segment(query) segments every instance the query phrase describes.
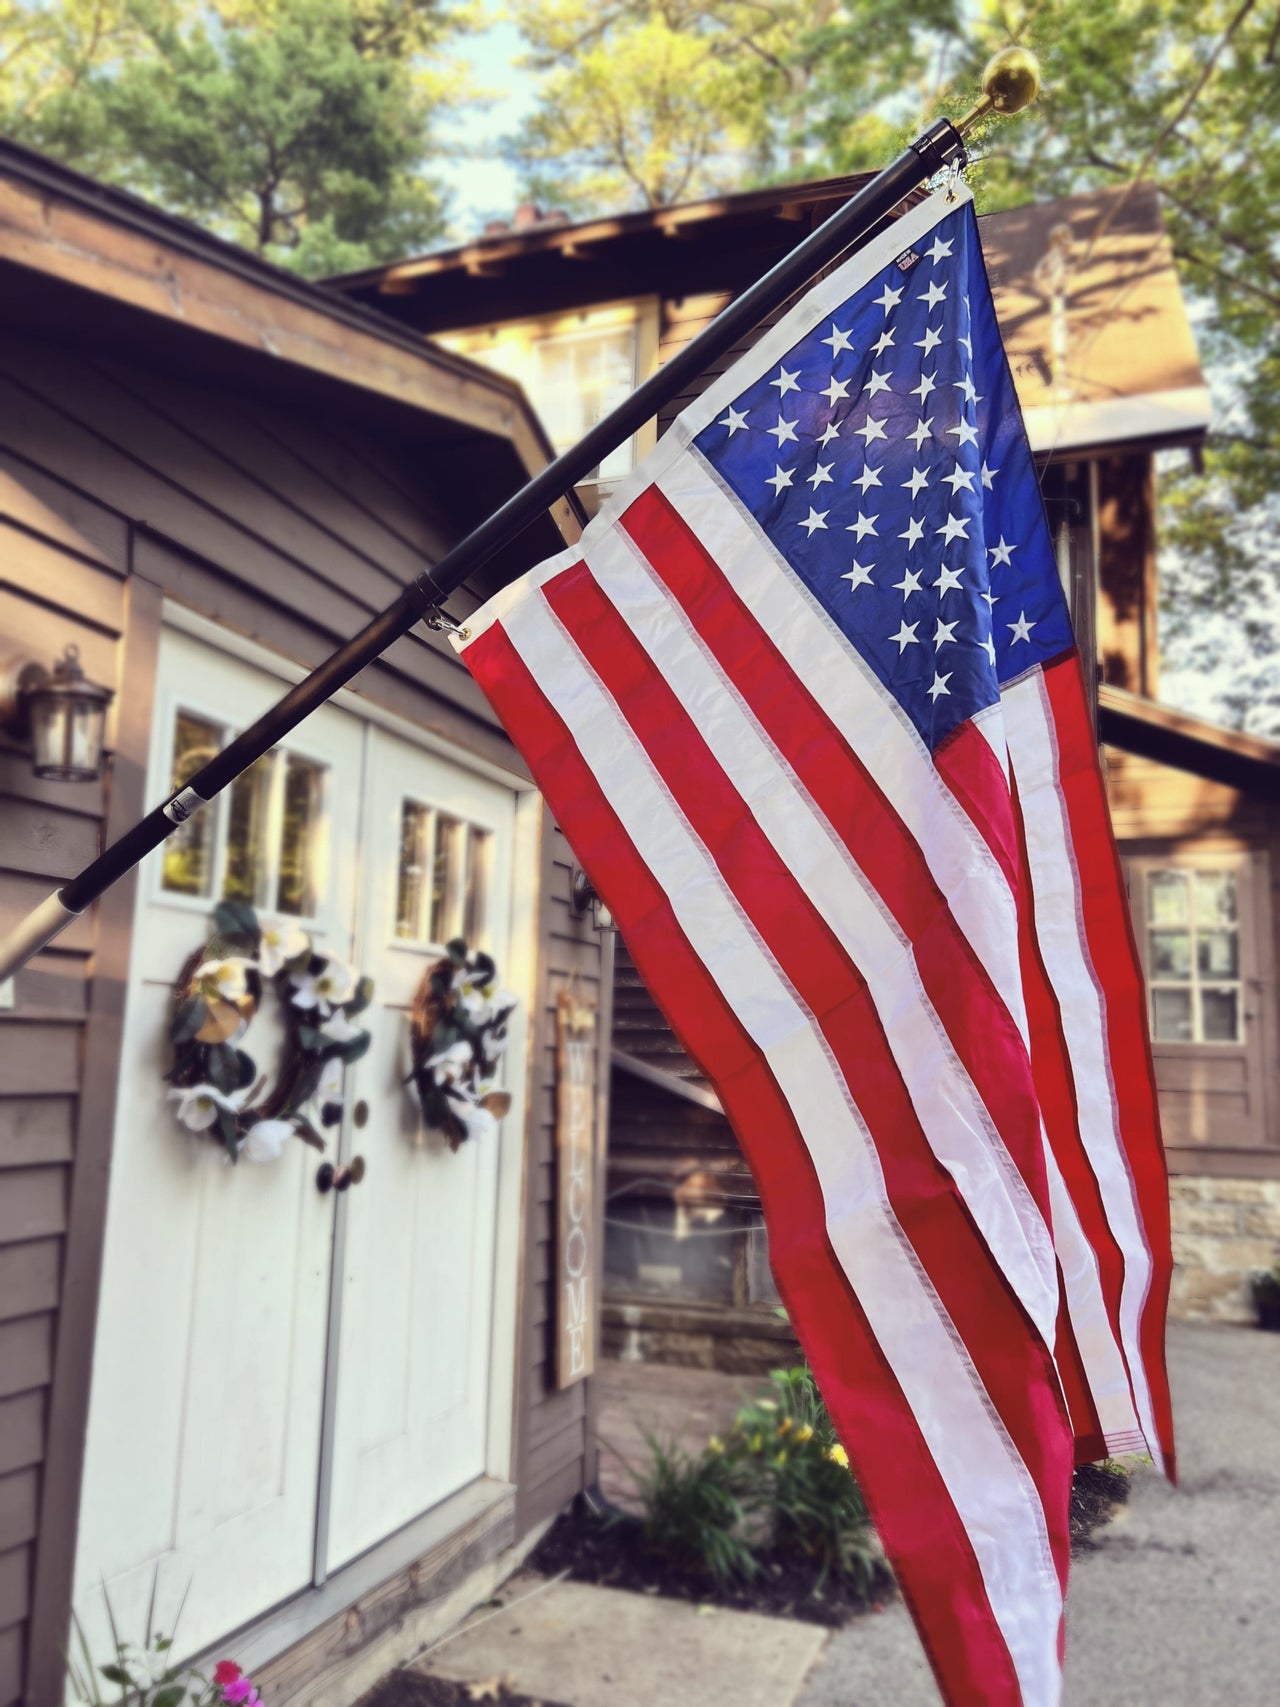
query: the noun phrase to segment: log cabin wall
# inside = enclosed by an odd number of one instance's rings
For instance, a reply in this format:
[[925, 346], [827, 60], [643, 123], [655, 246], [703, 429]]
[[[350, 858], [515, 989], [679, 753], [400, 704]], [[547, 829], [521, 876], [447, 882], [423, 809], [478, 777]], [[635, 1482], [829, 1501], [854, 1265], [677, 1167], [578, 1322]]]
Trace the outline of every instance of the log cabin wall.
[[[115, 686], [106, 778], [93, 786], [37, 782], [27, 752], [0, 736], [0, 922], [5, 928], [141, 814], [162, 599], [171, 598], [305, 666], [315, 664], [445, 548], [454, 529], [431, 496], [431, 470], [371, 430], [169, 377], [165, 371], [7, 334], [0, 341], [0, 647], [47, 662], [74, 640], [89, 677]], [[0, 1707], [25, 1699], [39, 1707], [57, 1700], [72, 1568], [133, 894], [126, 880], [17, 976], [13, 1007], [0, 1010]], [[568, 907], [569, 857], [556, 828], [544, 820], [539, 1005], [531, 1042], [540, 1070], [530, 1117], [514, 1456], [517, 1534], [551, 1512], [595, 1473], [586, 1445], [591, 1384], [555, 1394], [548, 1346], [554, 993], [574, 974], [607, 1005], [607, 947]], [[356, 685], [373, 700], [468, 751], [520, 772], [521, 762], [449, 648], [419, 635], [402, 641]]]

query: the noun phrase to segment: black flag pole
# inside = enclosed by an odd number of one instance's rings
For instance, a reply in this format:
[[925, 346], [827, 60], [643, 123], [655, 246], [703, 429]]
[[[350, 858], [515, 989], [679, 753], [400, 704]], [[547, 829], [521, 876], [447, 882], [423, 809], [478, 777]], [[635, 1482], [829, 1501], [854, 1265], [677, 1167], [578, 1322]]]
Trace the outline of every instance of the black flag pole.
[[987, 113], [1013, 114], [1028, 105], [1039, 89], [1039, 70], [1033, 54], [1011, 47], [996, 55], [983, 72], [983, 97], [956, 122], [940, 118], [850, 200], [726, 308], [701, 332], [578, 442], [548, 465], [427, 571], [423, 572], [386, 608], [193, 775], [187, 784], [137, 823], [0, 940], [0, 979], [13, 973], [189, 817], [212, 799], [414, 625], [450, 626], [440, 610], [445, 599], [646, 422], [809, 281], [817, 271], [868, 236], [908, 194], [942, 170], [966, 163], [964, 134]]

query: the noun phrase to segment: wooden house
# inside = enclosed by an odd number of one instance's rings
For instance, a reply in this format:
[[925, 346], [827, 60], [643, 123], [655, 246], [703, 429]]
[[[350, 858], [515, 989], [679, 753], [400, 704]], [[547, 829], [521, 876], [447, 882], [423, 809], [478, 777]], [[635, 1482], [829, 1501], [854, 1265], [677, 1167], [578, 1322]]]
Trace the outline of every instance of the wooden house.
[[[1150, 996], [1156, 1069], [1172, 1183], [1178, 1264], [1174, 1308], [1185, 1315], [1248, 1316], [1248, 1273], [1271, 1262], [1280, 1228], [1280, 1048], [1276, 996], [1280, 748], [1172, 711], [1159, 703], [1155, 482], [1158, 451], [1196, 455], [1209, 421], [1208, 400], [1155, 190], [1145, 185], [987, 216], [979, 221], [1002, 329], [1022, 401], [1083, 653], [1098, 663], [1100, 737]], [[353, 299], [377, 305], [453, 350], [470, 354], [522, 380], [558, 446], [571, 440], [859, 186], [853, 178], [763, 191], [576, 224], [528, 206], [472, 243], [337, 281]], [[755, 1368], [787, 1354], [789, 1333], [777, 1315], [755, 1192], [714, 1094], [681, 1051], [619, 945], [616, 972], [607, 1260], [607, 1334], [616, 1352]], [[579, 491], [594, 506], [688, 399], [679, 399]]]
[[[590, 1381], [557, 1387], [551, 1345], [554, 1000], [569, 983], [608, 1020], [612, 949], [570, 905], [571, 857], [515, 752], [441, 636], [417, 629], [75, 923], [0, 993], [0, 1706], [58, 1707], [73, 1602], [100, 1659], [107, 1644], [104, 1583], [123, 1638], [140, 1641], [153, 1578], [162, 1628], [188, 1589], [175, 1654], [235, 1655], [274, 1703], [345, 1704], [487, 1592], [573, 1492], [594, 1481]], [[547, 461], [546, 437], [516, 386], [341, 295], [304, 284], [181, 222], [13, 146], [0, 146], [0, 657], [48, 665], [73, 644], [90, 679], [115, 690], [98, 781], [41, 780], [14, 721], [0, 735], [0, 915], [6, 928], [336, 646]], [[165, 1083], [175, 982], [211, 935], [211, 909], [228, 896], [278, 915], [327, 958], [373, 976], [369, 1052], [348, 1070], [343, 1123], [329, 1129], [329, 1162], [364, 1161], [348, 1191], [322, 1190], [321, 1157], [295, 1140], [271, 1163], [237, 1162], [179, 1124]], [[461, 932], [492, 953], [518, 1001], [504, 1073], [513, 1104], [497, 1130], [452, 1150], [423, 1126], [405, 1079], [409, 1004], [445, 938]], [[488, 574], [505, 576], [576, 537], [581, 515], [571, 500], [537, 523]], [[268, 1075], [282, 1035], [265, 1002], [245, 1041]]]

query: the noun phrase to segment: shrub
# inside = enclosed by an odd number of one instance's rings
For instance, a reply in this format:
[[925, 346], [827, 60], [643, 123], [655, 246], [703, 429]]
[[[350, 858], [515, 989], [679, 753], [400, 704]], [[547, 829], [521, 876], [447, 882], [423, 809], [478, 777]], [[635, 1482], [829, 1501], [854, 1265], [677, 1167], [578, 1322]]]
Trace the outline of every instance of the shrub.
[[736, 1461], [710, 1447], [694, 1456], [673, 1441], [664, 1443], [655, 1434], [647, 1434], [651, 1462], [647, 1473], [636, 1477], [644, 1512], [642, 1527], [646, 1549], [678, 1570], [704, 1569], [722, 1586], [736, 1577], [750, 1578], [758, 1567], [754, 1553], [744, 1536], [743, 1477]]

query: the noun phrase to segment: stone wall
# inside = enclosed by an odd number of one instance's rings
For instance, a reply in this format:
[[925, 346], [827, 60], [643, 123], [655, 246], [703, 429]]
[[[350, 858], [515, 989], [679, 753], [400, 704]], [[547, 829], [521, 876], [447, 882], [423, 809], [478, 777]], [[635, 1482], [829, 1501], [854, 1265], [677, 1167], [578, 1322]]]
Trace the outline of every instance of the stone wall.
[[1205, 1176], [1181, 1176], [1170, 1180], [1174, 1272], [1170, 1313], [1175, 1319], [1247, 1322], [1256, 1318], [1249, 1281], [1255, 1271], [1269, 1268], [1280, 1253], [1280, 1180], [1228, 1179]]

